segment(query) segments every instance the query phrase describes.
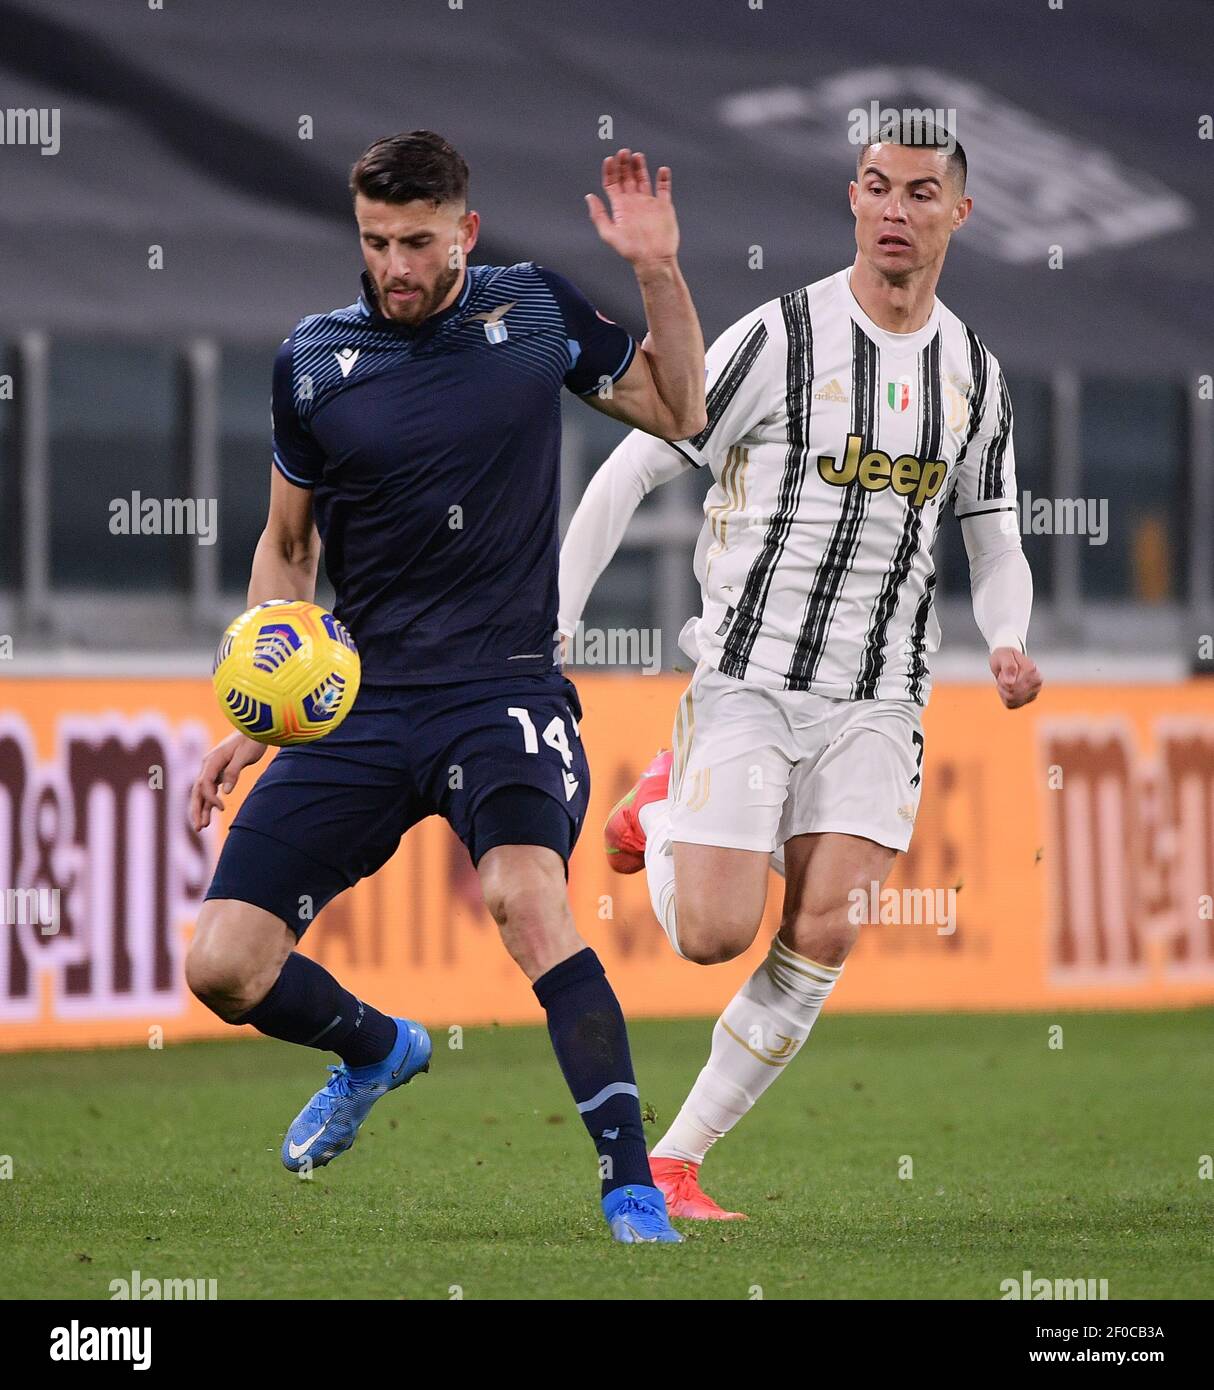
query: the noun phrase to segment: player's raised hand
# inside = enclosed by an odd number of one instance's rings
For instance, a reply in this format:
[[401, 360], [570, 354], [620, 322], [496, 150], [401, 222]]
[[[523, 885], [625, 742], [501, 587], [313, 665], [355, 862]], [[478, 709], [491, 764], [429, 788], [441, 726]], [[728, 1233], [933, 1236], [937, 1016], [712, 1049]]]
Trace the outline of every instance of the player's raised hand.
[[603, 160], [602, 186], [611, 215], [596, 194], [585, 195], [590, 217], [603, 241], [637, 268], [674, 259], [678, 251], [679, 233], [671, 196], [671, 170], [666, 165], [657, 170], [656, 189], [652, 186], [644, 155], [624, 148]]
[[241, 771], [259, 760], [267, 750], [266, 746], [251, 739], [238, 731], [234, 731], [211, 750], [203, 759], [199, 774], [191, 788], [190, 801], [191, 822], [196, 832], [209, 825], [212, 809], [225, 810], [224, 803], [219, 794], [220, 785], [224, 792], [230, 792], [235, 786]]
[[1033, 702], [1042, 687], [1043, 679], [1035, 662], [1025, 654], [1012, 647], [995, 648], [990, 657], [990, 668], [996, 679], [997, 690], [1005, 706], [1011, 710]]

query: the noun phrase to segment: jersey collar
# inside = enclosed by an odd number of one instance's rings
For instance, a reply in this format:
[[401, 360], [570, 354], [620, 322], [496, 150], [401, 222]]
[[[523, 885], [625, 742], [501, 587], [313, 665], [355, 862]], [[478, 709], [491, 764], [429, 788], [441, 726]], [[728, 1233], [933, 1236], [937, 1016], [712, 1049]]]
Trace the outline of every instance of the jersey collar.
[[872, 320], [864, 311], [850, 288], [850, 265], [837, 273], [835, 279], [837, 289], [850, 315], [866, 335], [879, 346], [893, 353], [911, 352], [918, 353], [934, 338], [939, 326], [941, 305], [938, 299], [934, 297], [932, 309], [927, 322], [912, 334], [899, 334], [883, 328]]
[[388, 329], [411, 336], [428, 331], [458, 314], [463, 309], [470, 295], [473, 279], [473, 267], [465, 266], [464, 281], [461, 291], [456, 300], [444, 310], [427, 318], [414, 327], [400, 324], [385, 317], [380, 311], [374, 283], [366, 269], [360, 273], [361, 291], [357, 302], [372, 326], [379, 329]]

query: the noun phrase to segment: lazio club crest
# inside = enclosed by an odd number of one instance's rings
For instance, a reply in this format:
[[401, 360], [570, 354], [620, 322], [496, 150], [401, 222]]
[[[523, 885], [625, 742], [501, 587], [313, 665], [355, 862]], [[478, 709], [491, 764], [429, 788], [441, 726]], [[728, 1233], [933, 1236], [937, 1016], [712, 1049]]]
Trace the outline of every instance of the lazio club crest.
[[483, 321], [485, 337], [490, 344], [496, 344], [506, 341], [508, 337], [507, 325], [502, 321], [506, 312], [513, 307], [517, 301], [513, 301], [498, 306], [489, 312], [484, 312], [470, 316], [471, 320]]

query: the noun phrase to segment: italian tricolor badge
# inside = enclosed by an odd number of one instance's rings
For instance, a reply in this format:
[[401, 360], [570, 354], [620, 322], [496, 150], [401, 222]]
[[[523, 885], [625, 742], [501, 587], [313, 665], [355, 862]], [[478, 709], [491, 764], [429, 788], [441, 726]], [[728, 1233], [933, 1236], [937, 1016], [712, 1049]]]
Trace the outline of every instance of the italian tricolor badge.
[[908, 408], [910, 401], [910, 386], [908, 381], [896, 381], [887, 383], [887, 401], [890, 408], [898, 413], [904, 411]]

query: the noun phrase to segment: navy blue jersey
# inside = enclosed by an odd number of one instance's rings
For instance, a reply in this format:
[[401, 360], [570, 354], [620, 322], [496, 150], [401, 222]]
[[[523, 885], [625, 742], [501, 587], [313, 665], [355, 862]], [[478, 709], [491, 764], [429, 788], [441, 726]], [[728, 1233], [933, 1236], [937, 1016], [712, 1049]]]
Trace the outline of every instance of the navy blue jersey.
[[354, 305], [302, 319], [276, 354], [272, 396], [275, 465], [293, 484], [313, 490], [313, 511], [336, 596], [335, 611], [355, 637], [362, 659], [364, 684], [434, 684], [554, 669], [558, 603], [560, 387], [587, 396], [624, 374], [637, 348], [628, 332], [603, 318], [569, 281], [528, 261], [510, 267], [468, 266], [458, 301], [414, 328], [396, 324], [380, 315], [371, 278], [363, 272], [363, 292]]

